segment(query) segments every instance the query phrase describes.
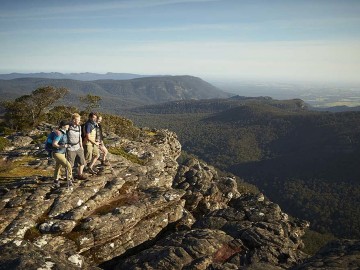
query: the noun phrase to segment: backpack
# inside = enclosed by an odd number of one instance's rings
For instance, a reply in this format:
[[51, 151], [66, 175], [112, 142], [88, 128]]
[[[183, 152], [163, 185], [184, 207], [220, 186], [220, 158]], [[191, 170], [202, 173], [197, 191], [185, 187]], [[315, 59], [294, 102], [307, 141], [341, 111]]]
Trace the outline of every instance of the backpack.
[[[81, 125], [81, 136], [83, 141], [83, 143], [86, 137], [86, 127], [85, 129], [86, 124], [90, 121], [88, 121], [82, 124]], [[95, 125], [94, 127], [96, 130], [96, 138], [97, 136], [97, 130]]]
[[82, 125], [81, 123], [81, 135], [82, 141], [84, 141], [86, 136], [86, 131], [85, 133], [86, 129], [85, 131], [85, 124], [87, 123], [83, 123]]
[[64, 135], [64, 133], [60, 131], [53, 130], [48, 136], [45, 142], [45, 146], [44, 147], [47, 152], [49, 157], [52, 157], [52, 152], [55, 150], [52, 144], [55, 137], [59, 136], [59, 132], [60, 132], [60, 134]]
[[74, 129], [70, 126], [66, 133], [68, 138], [68, 144], [72, 145], [70, 146], [76, 145], [80, 143], [80, 140], [83, 140], [82, 136], [83, 137], [81, 134], [81, 138], [78, 138], [80, 139], [74, 142], [70, 140], [71, 136], [70, 135], [70, 131], [75, 132], [82, 132], [82, 127], [80, 126], [78, 126], [78, 129]]
[[52, 152], [54, 149], [52, 145], [53, 141], [56, 136], [56, 135], [55, 131], [52, 131], [48, 136], [45, 142], [45, 146], [44, 147], [47, 152], [49, 157], [53, 156], [52, 155]]

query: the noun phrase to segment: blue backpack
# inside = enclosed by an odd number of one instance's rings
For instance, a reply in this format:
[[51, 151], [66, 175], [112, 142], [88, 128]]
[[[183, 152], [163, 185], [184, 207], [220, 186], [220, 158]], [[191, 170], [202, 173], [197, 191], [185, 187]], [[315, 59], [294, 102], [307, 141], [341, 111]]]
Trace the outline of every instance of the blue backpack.
[[48, 136], [45, 142], [45, 146], [44, 147], [47, 152], [49, 157], [51, 157], [53, 149], [53, 148], [52, 144], [54, 139], [56, 136], [55, 132], [53, 130]]
[[[52, 144], [53, 144], [53, 140], [60, 134], [56, 133], [60, 131], [52, 131], [48, 136], [46, 140], [45, 145], [44, 147], [47, 152], [49, 157], [52, 157], [52, 152], [55, 150]], [[64, 135], [61, 131], [60, 133]]]

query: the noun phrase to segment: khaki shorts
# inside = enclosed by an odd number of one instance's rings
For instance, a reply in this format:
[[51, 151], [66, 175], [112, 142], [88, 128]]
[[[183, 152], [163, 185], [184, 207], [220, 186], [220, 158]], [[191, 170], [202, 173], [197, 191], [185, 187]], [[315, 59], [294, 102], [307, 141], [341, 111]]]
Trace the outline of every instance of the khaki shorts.
[[74, 167], [75, 161], [80, 165], [85, 165], [85, 162], [84, 149], [80, 148], [78, 150], [74, 151], [69, 151], [67, 152], [68, 156], [68, 160], [71, 164], [73, 168], [73, 165]]
[[94, 144], [86, 144], [84, 147], [85, 156], [86, 162], [92, 162], [90, 161], [94, 158], [92, 157], [99, 157], [100, 155], [98, 146]]

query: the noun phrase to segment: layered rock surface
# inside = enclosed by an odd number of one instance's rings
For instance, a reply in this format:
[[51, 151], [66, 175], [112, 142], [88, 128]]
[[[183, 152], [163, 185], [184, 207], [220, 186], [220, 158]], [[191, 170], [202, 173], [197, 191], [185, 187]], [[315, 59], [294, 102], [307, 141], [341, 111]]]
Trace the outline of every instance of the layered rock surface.
[[[62, 269], [70, 269], [66, 263], [75, 262], [72, 267], [90, 267], [120, 255], [128, 250], [153, 238], [170, 224], [180, 219], [183, 215], [185, 201], [181, 198], [185, 192], [171, 188], [178, 165], [176, 160], [182, 150], [175, 134], [164, 130], [155, 132], [151, 135], [144, 135], [136, 141], [122, 140], [115, 136], [109, 138], [109, 146], [120, 147], [136, 158], [134, 163], [122, 156], [110, 155], [111, 166], [105, 167], [101, 175], [89, 177], [86, 181], [77, 182], [69, 189], [65, 180], [59, 189], [54, 188], [52, 178], [36, 176], [2, 182], [0, 212], [0, 231], [1, 255], [0, 262], [5, 264], [13, 255], [15, 249], [32, 250], [35, 258], [31, 259], [19, 252], [20, 261], [27, 261], [19, 264], [19, 269], [26, 269], [25, 265], [46, 265]], [[42, 145], [32, 144], [29, 136], [12, 136], [12, 144], [3, 155], [8, 159], [16, 160], [24, 156], [38, 156], [37, 160], [30, 165], [41, 170], [53, 170], [46, 157], [39, 155]], [[48, 260], [43, 260], [44, 255]]]
[[[75, 184], [72, 189], [68, 189], [65, 180], [60, 188], [54, 188], [51, 177], [35, 176], [24, 178], [0, 179], [0, 269], [200, 269], [285, 269], [299, 266], [308, 256], [300, 251], [303, 246], [301, 238], [309, 224], [304, 221], [289, 219], [279, 206], [269, 201], [261, 194], [239, 194], [235, 177], [219, 176], [214, 168], [193, 158], [179, 166], [176, 160], [180, 155], [181, 147], [174, 133], [164, 130], [143, 131], [137, 140], [126, 140], [113, 135], [107, 137], [110, 147], [120, 147], [128, 154], [136, 158], [130, 159], [126, 156], [109, 155], [111, 166], [104, 167], [101, 174]], [[42, 145], [31, 141], [38, 131], [25, 136], [11, 136], [12, 144], [3, 154], [4, 158], [13, 161], [25, 156], [37, 156], [27, 165], [40, 171], [52, 171], [53, 167], [42, 153]]]

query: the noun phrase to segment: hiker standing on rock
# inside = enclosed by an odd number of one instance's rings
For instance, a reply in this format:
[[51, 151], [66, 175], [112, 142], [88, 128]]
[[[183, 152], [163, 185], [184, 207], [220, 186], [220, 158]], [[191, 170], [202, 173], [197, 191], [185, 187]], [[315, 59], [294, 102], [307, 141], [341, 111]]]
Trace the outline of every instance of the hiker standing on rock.
[[103, 139], [102, 125], [101, 124], [102, 120], [102, 116], [99, 115], [97, 119], [97, 139], [99, 142], [99, 150], [100, 150], [102, 154], [101, 163], [104, 167], [105, 166], [110, 164], [108, 160], [106, 160], [106, 157], [108, 153], [108, 150], [105, 145]]
[[60, 187], [60, 172], [62, 167], [63, 167], [67, 170], [68, 182], [68, 183], [72, 185], [72, 168], [71, 164], [67, 161], [65, 153], [66, 153], [66, 149], [68, 141], [67, 134], [66, 135], [68, 128], [69, 130], [69, 122], [64, 120], [62, 120], [59, 125], [59, 128], [54, 131], [54, 137], [52, 143], [53, 150], [52, 151], [52, 155], [55, 160], [56, 164], [55, 165], [54, 178], [54, 182], [56, 187]]
[[83, 175], [84, 165], [85, 167], [85, 161], [84, 150], [82, 141], [81, 128], [80, 124], [81, 118], [79, 114], [78, 113], [74, 113], [71, 118], [71, 122], [69, 128], [67, 132], [68, 139], [68, 143], [69, 147], [67, 148], [68, 160], [74, 168], [75, 161], [77, 162], [78, 172], [76, 177], [75, 178], [79, 180], [84, 180], [88, 179]]
[[93, 167], [96, 161], [98, 160], [99, 156], [99, 142], [95, 139], [97, 139], [97, 129], [96, 127], [97, 117], [96, 113], [92, 112], [89, 115], [88, 119], [84, 126], [85, 137], [83, 142], [85, 147], [84, 149], [85, 151], [85, 158], [88, 165], [88, 172], [92, 174], [97, 174], [98, 170]]

